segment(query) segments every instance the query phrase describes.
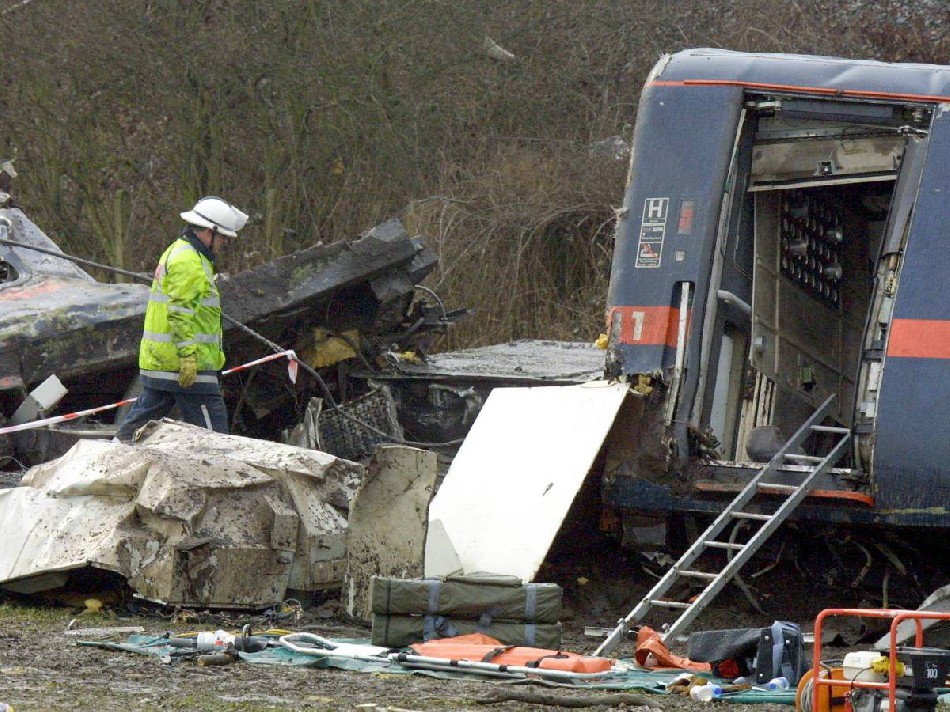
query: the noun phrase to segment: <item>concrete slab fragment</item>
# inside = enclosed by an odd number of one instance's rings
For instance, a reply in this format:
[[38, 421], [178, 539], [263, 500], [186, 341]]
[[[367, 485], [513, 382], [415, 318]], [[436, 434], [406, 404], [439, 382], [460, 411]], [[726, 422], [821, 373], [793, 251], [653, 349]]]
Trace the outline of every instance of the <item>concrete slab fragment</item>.
[[349, 615], [367, 622], [371, 621], [370, 591], [371, 577], [376, 576], [414, 578], [422, 575], [428, 506], [438, 477], [438, 459], [436, 453], [403, 446], [385, 446], [379, 448], [355, 496], [349, 517], [347, 535], [347, 570], [343, 601]]

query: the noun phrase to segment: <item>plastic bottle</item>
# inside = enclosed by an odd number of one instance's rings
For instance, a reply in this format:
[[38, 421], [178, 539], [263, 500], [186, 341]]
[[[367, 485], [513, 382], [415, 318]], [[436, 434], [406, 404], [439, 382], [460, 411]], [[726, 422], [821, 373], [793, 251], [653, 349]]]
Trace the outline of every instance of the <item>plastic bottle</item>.
[[767, 683], [766, 687], [770, 690], [782, 690], [790, 688], [789, 681], [783, 676], [774, 678]]
[[718, 685], [712, 683], [708, 683], [703, 685], [694, 685], [689, 692], [690, 698], [695, 701], [708, 702], [722, 697], [722, 688]]

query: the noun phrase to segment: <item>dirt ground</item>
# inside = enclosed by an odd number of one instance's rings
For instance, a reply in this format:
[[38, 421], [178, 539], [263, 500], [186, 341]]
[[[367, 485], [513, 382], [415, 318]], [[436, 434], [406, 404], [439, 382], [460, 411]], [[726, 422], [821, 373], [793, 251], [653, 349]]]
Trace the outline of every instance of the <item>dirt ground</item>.
[[[552, 710], [565, 708], [514, 702], [487, 705], [478, 702], [504, 685], [490, 680], [445, 680], [416, 675], [392, 675], [237, 663], [224, 667], [199, 667], [189, 661], [166, 664], [156, 658], [77, 645], [63, 633], [73, 621], [73, 628], [141, 625], [147, 634], [223, 629], [238, 630], [247, 622], [257, 631], [272, 626], [296, 630], [307, 629], [329, 638], [369, 638], [369, 628], [341, 618], [336, 600], [266, 615], [259, 614], [192, 612], [185, 617], [109, 591], [100, 594], [106, 605], [100, 614], [81, 613], [88, 590], [63, 599], [43, 600], [7, 597], [0, 599], [0, 700], [19, 710], [256, 710], [279, 709], [344, 710], [368, 703], [410, 710]], [[759, 560], [753, 559], [748, 568], [749, 596], [731, 584], [693, 626], [694, 631], [768, 625], [774, 619], [794, 620], [809, 630], [816, 614], [824, 608], [838, 606], [881, 607], [870, 572], [863, 574], [861, 585], [842, 590], [829, 560], [821, 577], [804, 565], [800, 551], [793, 566], [790, 542], [778, 542]], [[629, 554], [598, 538], [576, 539], [572, 548], [553, 552], [537, 580], [557, 582], [564, 587], [564, 650], [592, 654], [601, 639], [585, 636], [585, 626], [611, 627], [633, 607], [655, 581], [644, 558]], [[709, 705], [673, 695], [649, 695], [650, 708], [698, 710]], [[620, 705], [616, 692], [557, 689], [560, 695], [596, 695], [600, 709], [631, 709], [638, 704]], [[778, 712], [779, 705], [732, 705], [734, 712]], [[614, 654], [622, 658], [633, 654], [632, 643], [625, 641]], [[863, 572], [860, 566], [837, 572], [852, 581]], [[778, 551], [777, 567], [753, 579], [753, 574], [766, 568]], [[890, 596], [899, 595], [899, 576], [890, 579]], [[827, 657], [841, 657], [841, 651], [826, 646]]]
[[[192, 662], [163, 663], [157, 658], [81, 646], [63, 632], [78, 613], [74, 607], [41, 607], [10, 599], [0, 606], [0, 699], [18, 710], [267, 710], [274, 709], [347, 710], [366, 703], [412, 710], [547, 710], [559, 707], [511, 702], [483, 706], [477, 701], [492, 694], [499, 684], [489, 680], [446, 680], [417, 675], [393, 675], [236, 663], [226, 667], [198, 667]], [[115, 609], [115, 614], [81, 616], [73, 626], [143, 626], [148, 634], [224, 629], [236, 630], [247, 621], [259, 626], [267, 625], [261, 617], [201, 614], [189, 621], [172, 621], [154, 611], [145, 615], [123, 615]], [[293, 629], [306, 628], [328, 638], [369, 638], [369, 629], [329, 618], [321, 623], [280, 623]], [[600, 640], [585, 638], [579, 622], [566, 623], [565, 649], [591, 653]], [[628, 709], [632, 706], [611, 705], [618, 693], [586, 690], [553, 690], [531, 686], [551, 694], [595, 696], [604, 709]], [[698, 703], [672, 696], [650, 695], [650, 707], [669, 709], [696, 707]], [[770, 712], [768, 706], [756, 705], [756, 712]], [[303, 621], [315, 620], [313, 615], [304, 615]]]

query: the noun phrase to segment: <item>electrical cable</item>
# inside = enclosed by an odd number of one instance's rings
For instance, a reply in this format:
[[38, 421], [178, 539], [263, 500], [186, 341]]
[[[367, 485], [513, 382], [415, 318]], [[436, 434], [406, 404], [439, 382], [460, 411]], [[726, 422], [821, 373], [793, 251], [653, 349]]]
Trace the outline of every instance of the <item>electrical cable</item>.
[[[330, 409], [338, 412], [342, 417], [383, 438], [388, 442], [418, 447], [451, 447], [462, 443], [462, 438], [440, 443], [426, 443], [406, 440], [387, 433], [349, 414], [337, 404], [326, 382], [316, 370], [308, 364], [298, 360], [297, 362], [301, 368], [315, 379], [329, 405]], [[5, 238], [0, 238], [0, 244], [27, 249], [56, 257], [79, 264], [96, 268], [135, 279], [144, 283], [151, 284], [153, 277], [143, 273], [135, 272], [77, 257], [58, 251], [40, 247]], [[222, 318], [226, 321], [267, 346], [276, 354], [286, 350], [222, 311]]]

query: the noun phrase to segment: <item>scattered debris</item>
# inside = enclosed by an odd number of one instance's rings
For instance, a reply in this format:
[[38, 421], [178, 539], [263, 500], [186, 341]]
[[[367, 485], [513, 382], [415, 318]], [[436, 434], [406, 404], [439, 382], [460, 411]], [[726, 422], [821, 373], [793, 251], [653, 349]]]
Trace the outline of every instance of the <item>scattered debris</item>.
[[145, 629], [141, 626], [117, 626], [113, 627], [70, 628], [63, 632], [66, 637], [86, 638], [105, 638], [118, 635], [127, 635], [133, 633], [144, 633]]
[[195, 663], [198, 667], [215, 666], [224, 666], [232, 664], [237, 661], [237, 656], [227, 653], [211, 653], [200, 655], [196, 658]]
[[493, 60], [505, 63], [513, 62], [517, 59], [515, 55], [501, 46], [490, 37], [485, 36], [483, 41], [482, 48], [486, 56]]
[[392, 647], [331, 641], [321, 636], [311, 633], [303, 632], [280, 636], [279, 644], [293, 652], [315, 657], [340, 657], [358, 660], [380, 661], [386, 658]]
[[394, 360], [389, 369], [377, 372], [357, 371], [352, 374], [353, 378], [387, 385], [396, 401], [400, 421], [411, 439], [436, 443], [446, 443], [466, 436], [489, 395], [496, 388], [582, 384], [602, 377], [606, 352], [588, 343], [541, 340], [520, 340], [505, 343], [430, 355], [423, 361]]
[[[424, 355], [435, 337], [468, 312], [450, 312], [425, 300], [431, 290], [419, 290], [419, 284], [436, 265], [436, 258], [420, 238], [408, 235], [399, 220], [391, 220], [368, 231], [355, 241], [312, 246], [234, 276], [222, 276], [220, 288], [225, 314], [225, 349], [230, 365], [250, 362], [271, 351], [290, 348], [300, 359], [309, 376], [289, 385], [284, 365], [271, 362], [224, 379], [222, 385], [234, 433], [273, 440], [296, 426], [313, 397], [321, 399], [325, 416], [372, 389], [366, 382], [347, 378], [355, 365], [369, 373], [388, 367], [385, 353], [409, 351]], [[0, 210], [0, 429], [37, 385], [55, 373], [66, 391], [59, 410], [69, 413], [119, 403], [136, 394], [138, 349], [148, 289], [144, 284], [102, 284], [78, 266], [77, 262], [143, 279], [151, 278], [68, 256], [17, 208]], [[60, 456], [81, 437], [110, 437], [115, 409], [88, 418], [84, 416], [61, 426], [18, 433], [16, 438], [0, 434], [0, 466], [38, 464]], [[398, 442], [402, 433], [385, 429], [384, 437]]]
[[[945, 647], [950, 647], [950, 625], [944, 620], [930, 618], [919, 621], [921, 628], [929, 632], [928, 637], [931, 645], [939, 645]], [[950, 584], [939, 588], [929, 595], [919, 606], [917, 610], [939, 613], [950, 613]], [[916, 625], [914, 621], [904, 621], [899, 624], [897, 630], [897, 643], [902, 644], [912, 639], [916, 632]], [[890, 633], [880, 638], [873, 647], [878, 650], [887, 650], [890, 645]]]

